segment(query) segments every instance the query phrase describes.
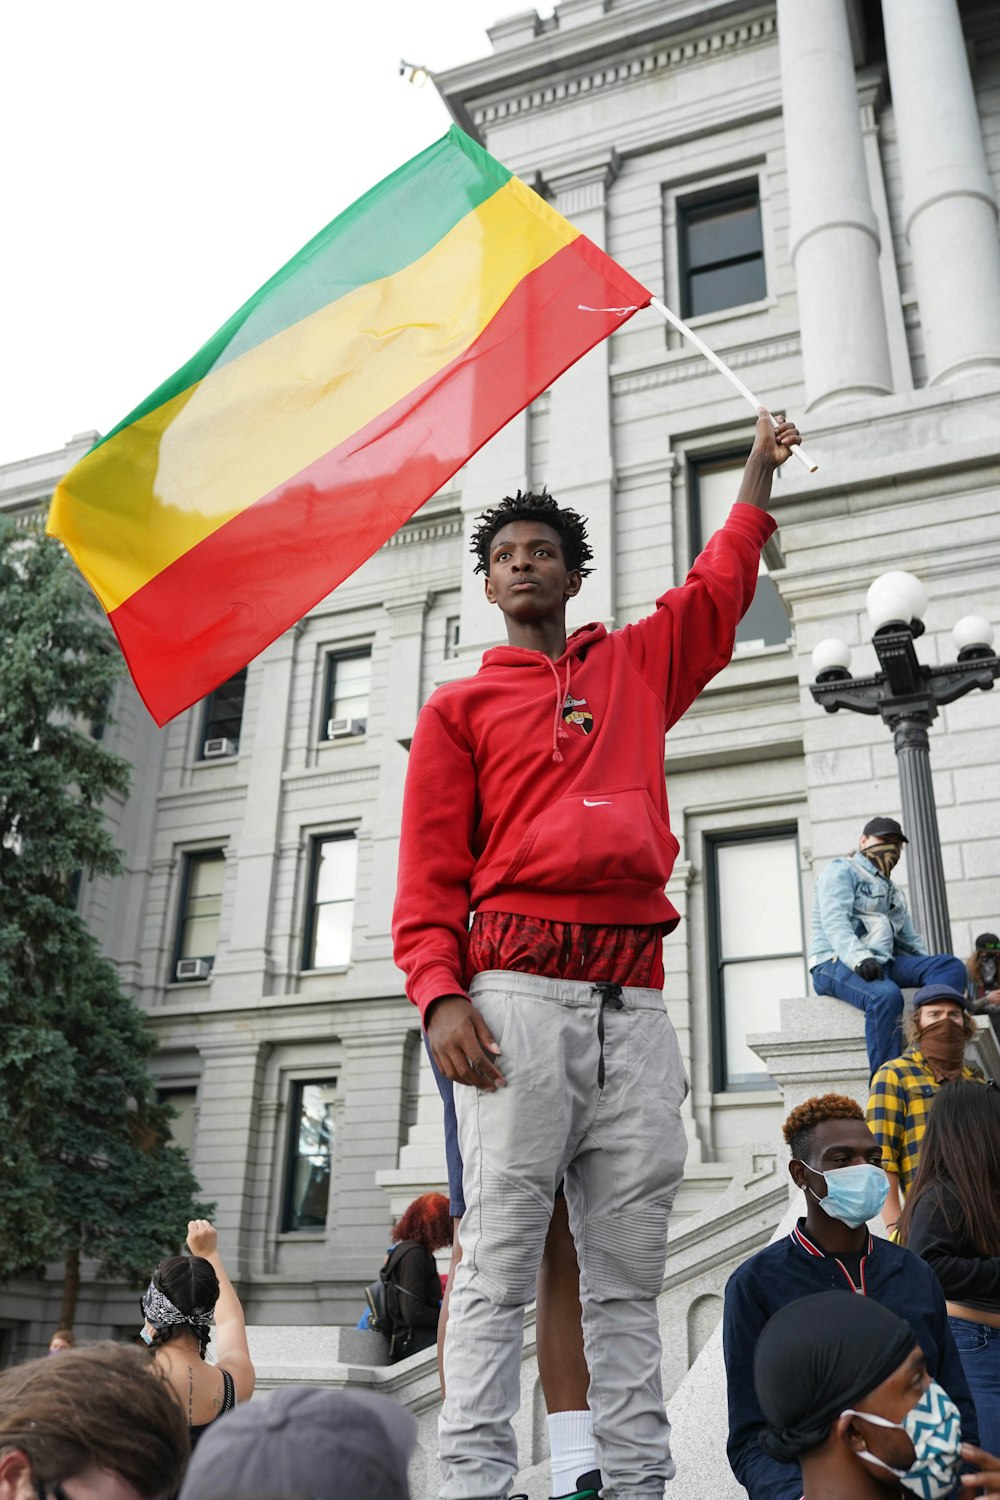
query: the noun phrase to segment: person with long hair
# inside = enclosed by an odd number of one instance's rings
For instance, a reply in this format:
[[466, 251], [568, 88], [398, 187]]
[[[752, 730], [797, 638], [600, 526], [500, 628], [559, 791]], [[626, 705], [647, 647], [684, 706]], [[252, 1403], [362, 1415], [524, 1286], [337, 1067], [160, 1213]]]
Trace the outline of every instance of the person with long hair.
[[1000, 1036], [1000, 937], [993, 933], [987, 932], [977, 936], [973, 952], [966, 961], [968, 984], [969, 1008], [974, 1013], [987, 1015], [995, 1032]]
[[966, 1377], [976, 1405], [982, 1447], [992, 1453], [1000, 1452], [1000, 1195], [997, 1191], [1000, 1159], [1000, 1089], [958, 1079], [940, 1090], [929, 1113], [919, 1167], [905, 1204], [899, 1228], [901, 1240], [929, 1263], [945, 1292], [949, 1320]]
[[[217, 1418], [251, 1397], [256, 1377], [249, 1353], [243, 1310], [218, 1252], [217, 1230], [206, 1220], [188, 1222], [187, 1246], [191, 1254], [173, 1256], [158, 1265], [140, 1302], [145, 1322], [139, 1335], [152, 1352], [155, 1364], [180, 1399], [190, 1431], [191, 1445], [195, 1445], [206, 1428]], [[217, 1365], [208, 1364], [204, 1359], [213, 1323], [217, 1333]]]
[[452, 1244], [453, 1228], [449, 1199], [440, 1193], [427, 1193], [413, 1200], [392, 1230], [393, 1247], [387, 1256], [381, 1274], [387, 1290], [387, 1300], [394, 1331], [391, 1340], [392, 1362], [436, 1344], [442, 1292], [440, 1277], [434, 1257], [435, 1251]]

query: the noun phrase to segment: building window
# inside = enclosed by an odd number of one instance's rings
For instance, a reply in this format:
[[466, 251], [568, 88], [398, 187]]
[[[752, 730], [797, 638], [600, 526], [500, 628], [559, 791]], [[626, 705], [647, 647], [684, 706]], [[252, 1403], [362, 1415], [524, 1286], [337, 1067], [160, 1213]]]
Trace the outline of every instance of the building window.
[[325, 1080], [296, 1082], [291, 1086], [289, 1151], [282, 1219], [282, 1232], [323, 1230], [326, 1225], [329, 1198], [334, 1132], [335, 1080]]
[[212, 692], [205, 700], [205, 707], [200, 759], [225, 758], [236, 754], [239, 746], [245, 695], [247, 669], [245, 667]]
[[[692, 559], [701, 551], [713, 533], [723, 525], [737, 496], [746, 456], [745, 451], [736, 455], [730, 454], [692, 462], [690, 472]], [[792, 634], [789, 618], [775, 583], [769, 575], [766, 563], [762, 555], [759, 561], [757, 589], [749, 610], [737, 627], [736, 644], [743, 652], [767, 646], [785, 644]]]
[[446, 619], [445, 624], [445, 659], [453, 659], [458, 657], [460, 645], [460, 617], [454, 616]]
[[708, 840], [707, 879], [716, 1087], [725, 1091], [772, 1087], [765, 1065], [747, 1045], [746, 1035], [780, 1029], [780, 999], [807, 994], [797, 837], [794, 830], [769, 831], [753, 835]]
[[350, 961], [353, 914], [357, 868], [357, 841], [353, 834], [317, 838], [312, 842], [309, 882], [308, 916], [304, 960], [305, 969], [344, 966]]
[[767, 296], [758, 184], [744, 184], [678, 203], [680, 266], [682, 293], [682, 316], [692, 317], [759, 301]]
[[322, 738], [330, 740], [354, 737], [366, 733], [369, 705], [371, 669], [371, 654], [369, 648], [362, 651], [330, 654], [327, 659]]
[[212, 850], [185, 855], [174, 966], [174, 979], [180, 981], [209, 978], [218, 942], [225, 860], [223, 850]]
[[169, 1121], [170, 1139], [173, 1144], [183, 1149], [190, 1160], [194, 1144], [197, 1113], [197, 1090], [191, 1086], [180, 1088], [162, 1088], [157, 1091], [157, 1100], [161, 1104], [170, 1106], [175, 1112], [174, 1118]]

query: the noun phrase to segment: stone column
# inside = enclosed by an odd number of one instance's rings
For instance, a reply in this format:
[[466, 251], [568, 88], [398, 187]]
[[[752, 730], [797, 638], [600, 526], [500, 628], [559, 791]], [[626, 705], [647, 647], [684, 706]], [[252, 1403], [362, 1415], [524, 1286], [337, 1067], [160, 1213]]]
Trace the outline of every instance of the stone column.
[[904, 191], [904, 221], [911, 249], [926, 352], [928, 385], [938, 384], [1000, 364], [1000, 250], [997, 233], [997, 204], [989, 174], [957, 0], [883, 0], [884, 29]]
[[892, 392], [892, 377], [879, 268], [879, 230], [869, 193], [855, 73], [844, 0], [777, 0], [785, 142], [790, 200], [789, 251], [796, 275], [808, 409]]

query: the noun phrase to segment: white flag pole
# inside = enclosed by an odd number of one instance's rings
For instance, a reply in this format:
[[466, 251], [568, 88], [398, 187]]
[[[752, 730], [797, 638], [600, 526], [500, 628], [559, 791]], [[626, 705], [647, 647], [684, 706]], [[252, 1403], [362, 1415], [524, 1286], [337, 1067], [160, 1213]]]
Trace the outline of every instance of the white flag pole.
[[[710, 347], [682, 320], [678, 317], [658, 298], [652, 297], [649, 305], [654, 308], [689, 341], [725, 376], [756, 412], [761, 407], [768, 409]], [[799, 445], [792, 445], [789, 451], [812, 473], [816, 473], [818, 466]], [[775, 427], [779, 424], [772, 417]]]

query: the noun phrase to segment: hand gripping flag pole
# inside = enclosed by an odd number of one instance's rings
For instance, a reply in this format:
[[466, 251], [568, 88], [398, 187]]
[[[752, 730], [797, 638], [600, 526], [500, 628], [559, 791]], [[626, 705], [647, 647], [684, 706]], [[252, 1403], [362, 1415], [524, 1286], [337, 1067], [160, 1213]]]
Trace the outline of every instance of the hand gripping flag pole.
[[[650, 299], [650, 305], [688, 340], [724, 375], [755, 411], [767, 410], [766, 406], [695, 332], [655, 296]], [[790, 452], [811, 473], [816, 473], [818, 466], [799, 445], [791, 445]], [[777, 424], [772, 415], [771, 419], [777, 429]]]

